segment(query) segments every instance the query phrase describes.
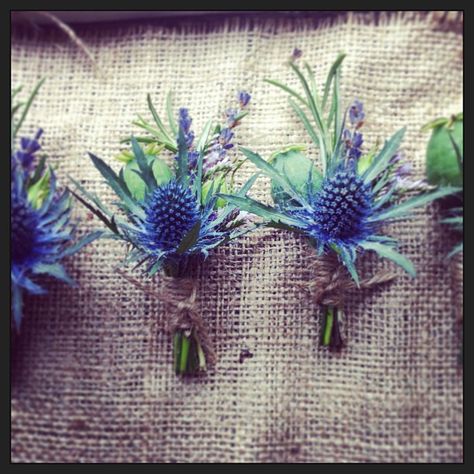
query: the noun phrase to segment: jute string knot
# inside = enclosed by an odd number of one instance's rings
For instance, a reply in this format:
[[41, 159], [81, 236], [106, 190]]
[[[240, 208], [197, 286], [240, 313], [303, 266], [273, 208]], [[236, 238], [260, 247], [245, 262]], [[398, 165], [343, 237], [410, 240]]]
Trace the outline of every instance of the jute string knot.
[[116, 270], [120, 275], [149, 296], [155, 298], [164, 303], [166, 308], [165, 315], [165, 328], [169, 333], [173, 334], [178, 330], [193, 332], [199, 341], [206, 356], [207, 363], [211, 364], [215, 363], [216, 357], [206, 326], [202, 318], [198, 308], [197, 296], [199, 284], [199, 280], [194, 278], [176, 277], [161, 276], [160, 279], [162, 289], [158, 292], [129, 276], [121, 270]]
[[343, 264], [339, 261], [337, 255], [332, 252], [313, 259], [309, 268], [314, 277], [309, 281], [298, 285], [310, 292], [316, 302], [321, 305], [342, 307], [350, 290], [357, 289], [365, 289], [374, 288], [380, 285], [391, 281], [395, 279], [397, 275], [395, 272], [384, 270], [378, 272], [370, 278], [366, 278], [361, 280], [358, 287]]

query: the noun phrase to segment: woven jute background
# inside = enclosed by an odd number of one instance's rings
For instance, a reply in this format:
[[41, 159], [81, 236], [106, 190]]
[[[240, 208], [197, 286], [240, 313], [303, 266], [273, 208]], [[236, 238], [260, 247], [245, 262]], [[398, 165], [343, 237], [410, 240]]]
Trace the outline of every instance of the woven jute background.
[[[374, 291], [354, 292], [348, 300], [347, 329], [348, 347], [338, 356], [319, 347], [320, 317], [299, 283], [310, 280], [309, 263], [313, 257], [303, 240], [285, 232], [264, 230], [216, 251], [202, 269], [199, 300], [219, 360], [205, 377], [182, 380], [172, 372], [171, 339], [163, 330], [164, 306], [127, 282], [114, 270], [126, 251], [120, 243], [99, 240], [66, 263], [80, 287], [74, 289], [51, 281], [49, 295], [28, 299], [23, 328], [12, 349], [12, 461], [25, 462], [461, 462], [463, 458], [462, 371], [459, 364], [460, 332], [454, 309], [462, 297], [462, 267], [452, 272], [443, 259], [454, 243], [451, 233], [441, 224], [438, 204], [416, 211], [413, 219], [388, 227], [387, 232], [401, 240], [401, 251], [414, 261], [419, 275], [413, 280], [401, 272], [395, 282]], [[220, 118], [241, 88], [252, 93], [251, 113], [237, 130], [237, 141], [269, 158], [271, 153], [292, 143], [311, 144], [290, 109], [285, 93], [262, 81], [267, 76], [297, 87], [297, 80], [284, 64], [294, 47], [300, 47], [321, 83], [338, 52], [346, 51], [341, 82], [344, 104], [356, 98], [364, 102], [367, 117], [365, 136], [368, 146], [407, 125], [404, 153], [414, 165], [415, 178], [423, 177], [425, 149], [429, 135], [419, 130], [427, 120], [462, 110], [462, 16], [448, 13], [343, 14], [328, 21], [309, 14], [305, 19], [218, 20], [206, 25], [194, 22], [171, 26], [159, 22], [82, 26], [75, 30], [95, 56], [99, 70], [60, 30], [45, 27], [15, 30], [12, 39], [12, 83], [31, 87], [43, 76], [48, 77], [22, 131], [26, 134], [38, 126], [45, 128], [44, 147], [64, 184], [70, 174], [110, 204], [115, 199], [85, 154], [90, 150], [118, 168], [119, 139], [137, 130], [131, 123], [138, 113], [147, 115], [146, 94], [150, 92], [158, 110], [163, 113], [166, 93], [173, 90], [176, 106], [188, 106], [198, 133], [208, 118]], [[394, 267], [369, 255], [361, 261], [361, 273]], [[80, 234], [101, 226], [76, 205]], [[268, 201], [269, 184], [263, 177], [251, 193]], [[244, 166], [238, 178], [242, 182], [254, 172], [252, 165]], [[160, 289], [159, 277], [151, 284]]]

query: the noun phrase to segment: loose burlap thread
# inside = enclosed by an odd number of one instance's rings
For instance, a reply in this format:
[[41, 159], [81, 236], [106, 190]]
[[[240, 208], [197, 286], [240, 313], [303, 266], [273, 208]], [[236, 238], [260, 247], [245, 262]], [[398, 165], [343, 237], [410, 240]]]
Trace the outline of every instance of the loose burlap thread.
[[[388, 226], [385, 232], [400, 241], [400, 251], [416, 264], [416, 280], [400, 272], [394, 281], [377, 291], [350, 291], [347, 298], [347, 347], [338, 357], [319, 347], [320, 323], [313, 318], [319, 305], [294, 284], [311, 277], [305, 240], [286, 232], [262, 230], [213, 252], [203, 266], [198, 301], [219, 360], [205, 377], [187, 381], [174, 375], [168, 333], [149, 330], [157, 320], [165, 321], [166, 304], [133, 286], [114, 271], [126, 251], [119, 242], [99, 240], [66, 262], [68, 271], [80, 285], [76, 289], [51, 281], [48, 296], [28, 298], [22, 333], [12, 353], [12, 461], [17, 462], [461, 462], [463, 458], [463, 390], [459, 364], [460, 339], [452, 307], [457, 305], [451, 274], [444, 258], [456, 241], [441, 219], [437, 204], [416, 211], [413, 219]], [[113, 159], [120, 149], [119, 140], [139, 130], [130, 124], [138, 114], [147, 114], [145, 94], [150, 93], [158, 112], [164, 114], [166, 93], [171, 89], [176, 107], [188, 107], [198, 134], [210, 117], [220, 118], [241, 88], [252, 93], [250, 113], [236, 130], [235, 141], [266, 157], [291, 144], [306, 144], [308, 155], [317, 160], [317, 152], [289, 106], [286, 93], [263, 81], [268, 76], [298, 89], [298, 81], [284, 64], [294, 47], [299, 47], [321, 83], [339, 51], [346, 52], [340, 80], [343, 105], [358, 97], [365, 106], [364, 140], [368, 147], [406, 125], [407, 129], [402, 149], [414, 168], [414, 180], [424, 176], [425, 147], [430, 135], [419, 131], [422, 125], [433, 118], [462, 110], [462, 14], [414, 13], [342, 14], [328, 21], [308, 12], [306, 19], [258, 18], [183, 23], [173, 26], [159, 22], [80, 26], [73, 28], [92, 53], [107, 79], [98, 77], [91, 62], [56, 28], [12, 32], [12, 82], [30, 87], [43, 76], [48, 77], [22, 129], [25, 135], [41, 125], [45, 130], [43, 144], [63, 183], [70, 174], [111, 208], [116, 199], [88, 158], [85, 151], [94, 152], [117, 170], [121, 165]], [[369, 276], [384, 270], [396, 270], [392, 263], [371, 256], [361, 262], [360, 274]], [[102, 226], [76, 205], [80, 234]], [[260, 177], [250, 194], [269, 203], [269, 181]], [[237, 185], [246, 181], [256, 170], [250, 163], [239, 170]], [[159, 278], [151, 287], [159, 293]]]

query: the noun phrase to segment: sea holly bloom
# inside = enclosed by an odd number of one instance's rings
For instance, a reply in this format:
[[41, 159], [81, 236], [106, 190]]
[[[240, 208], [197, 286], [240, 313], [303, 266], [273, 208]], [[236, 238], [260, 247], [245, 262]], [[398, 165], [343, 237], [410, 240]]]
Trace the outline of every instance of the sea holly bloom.
[[[118, 175], [98, 156], [89, 154], [93, 163], [120, 199], [119, 207], [123, 214], [119, 216], [104, 207], [97, 197], [75, 183], [82, 196], [74, 193], [79, 200], [104, 222], [108, 229], [103, 236], [127, 242], [129, 250], [124, 262], [142, 270], [145, 276], [150, 277], [160, 272], [183, 283], [194, 276], [193, 270], [218, 246], [231, 241], [252, 230], [256, 226], [233, 206], [218, 198], [218, 191], [232, 192], [232, 183], [227, 176], [237, 168], [228, 164], [227, 151], [232, 147], [233, 131], [209, 120], [197, 140], [191, 128], [192, 120], [187, 108], [179, 108], [178, 121], [174, 121], [170, 100], [167, 101], [169, 127], [165, 127], [148, 96], [148, 103], [157, 128], [141, 119], [137, 124], [152, 134], [153, 138], [145, 137], [130, 137], [131, 153], [121, 154], [120, 161], [127, 161]], [[202, 332], [195, 319], [188, 319], [173, 327], [174, 367], [177, 374], [192, 374], [206, 369], [206, 353], [202, 338]], [[176, 155], [171, 168], [159, 155], [165, 147]], [[253, 182], [252, 178], [237, 194], [244, 196]], [[145, 143], [145, 148], [141, 147], [139, 142]], [[246, 95], [242, 100], [248, 102]], [[189, 307], [188, 303], [180, 306]]]
[[[62, 265], [63, 258], [76, 252], [85, 245], [98, 237], [100, 233], [90, 234], [73, 245], [75, 226], [71, 220], [72, 201], [68, 192], [58, 190], [56, 182], [56, 177], [51, 167], [47, 166], [45, 155], [38, 162], [36, 154], [41, 148], [39, 140], [43, 132], [40, 128], [33, 138], [20, 137], [18, 149], [13, 148], [11, 154], [11, 194], [10, 219], [12, 310], [14, 328], [19, 332], [22, 320], [23, 298], [25, 292], [37, 295], [47, 293], [46, 287], [39, 281], [45, 274], [70, 284], [74, 284]], [[36, 86], [25, 107], [17, 106], [12, 107], [12, 143], [15, 148], [17, 134], [29, 108], [43, 81]], [[14, 115], [22, 109], [22, 115], [18, 121], [14, 120]], [[14, 93], [12, 99], [21, 90], [17, 89]]]
[[[335, 255], [348, 272], [355, 285], [359, 287], [360, 281], [356, 266], [356, 258], [367, 251], [374, 251], [382, 257], [392, 260], [411, 275], [415, 276], [415, 268], [409, 260], [398, 252], [396, 240], [382, 233], [386, 223], [406, 217], [413, 208], [424, 205], [439, 197], [453, 193], [453, 188], [438, 189], [400, 202], [401, 192], [400, 182], [408, 171], [407, 165], [397, 166], [400, 160], [399, 149], [405, 133], [404, 128], [396, 132], [379, 151], [374, 150], [363, 156], [363, 137], [360, 131], [365, 118], [362, 102], [355, 100], [342, 117], [338, 90], [340, 68], [344, 55], [340, 55], [331, 68], [321, 97], [310, 84], [314, 84], [314, 76], [309, 65], [305, 64], [306, 77], [293, 59], [289, 64], [303, 86], [303, 94], [275, 80], [266, 81], [281, 88], [291, 95], [289, 102], [319, 150], [320, 168], [296, 147], [275, 153], [269, 163], [251, 150], [240, 148], [244, 155], [272, 180], [272, 195], [276, 206], [270, 207], [248, 197], [226, 195], [222, 192], [221, 197], [247, 211], [259, 216], [267, 226], [282, 228], [305, 236], [322, 259]], [[341, 339], [338, 324], [341, 308], [336, 305], [324, 306], [326, 319], [323, 335], [323, 344], [335, 348], [341, 348]], [[348, 114], [350, 124], [345, 123]]]

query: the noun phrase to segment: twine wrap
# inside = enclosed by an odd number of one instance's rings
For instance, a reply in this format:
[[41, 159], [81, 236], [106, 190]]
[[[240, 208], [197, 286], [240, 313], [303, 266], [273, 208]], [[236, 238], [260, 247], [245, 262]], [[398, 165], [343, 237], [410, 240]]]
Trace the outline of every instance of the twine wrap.
[[330, 306], [342, 307], [349, 291], [357, 288], [362, 289], [370, 289], [391, 281], [396, 278], [397, 274], [391, 271], [385, 270], [378, 272], [370, 278], [366, 278], [361, 280], [358, 287], [344, 266], [338, 259], [337, 255], [333, 251], [314, 259], [310, 266], [310, 270], [314, 276], [310, 281], [301, 285], [303, 288], [308, 290], [318, 304]]
[[161, 301], [165, 306], [165, 330], [172, 335], [178, 330], [194, 332], [206, 356], [206, 362], [211, 365], [215, 363], [216, 359], [215, 353], [205, 324], [200, 314], [198, 307], [197, 296], [199, 285], [199, 280], [195, 278], [160, 276], [161, 287], [161, 291], [158, 292], [143, 284], [127, 275], [122, 270], [116, 270], [120, 275], [148, 295]]

